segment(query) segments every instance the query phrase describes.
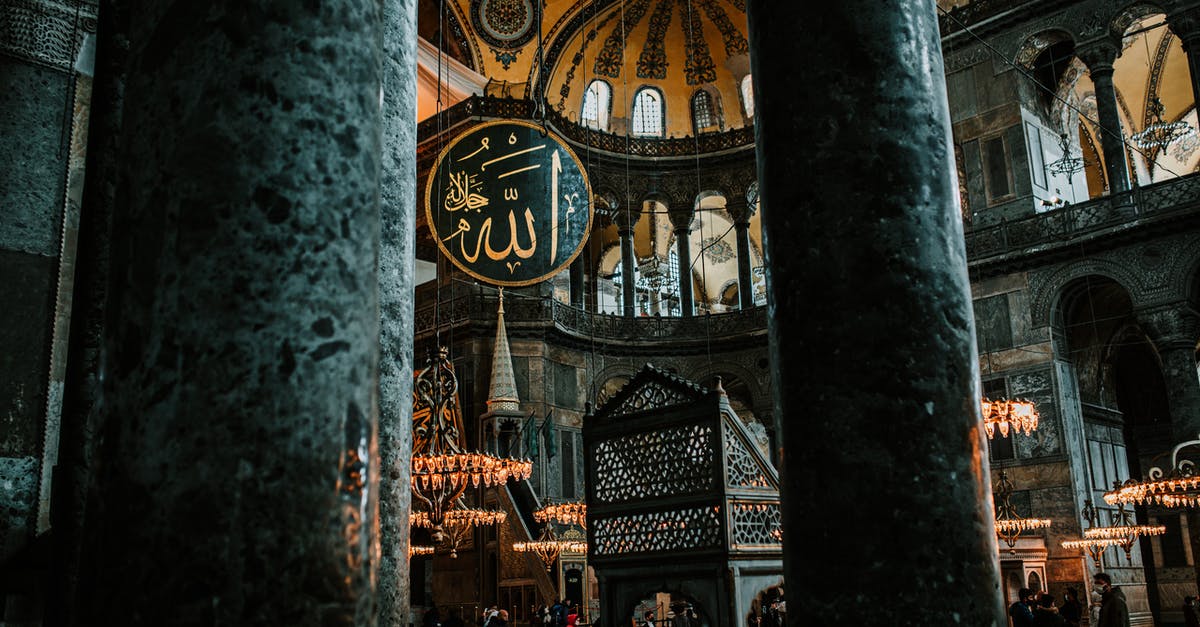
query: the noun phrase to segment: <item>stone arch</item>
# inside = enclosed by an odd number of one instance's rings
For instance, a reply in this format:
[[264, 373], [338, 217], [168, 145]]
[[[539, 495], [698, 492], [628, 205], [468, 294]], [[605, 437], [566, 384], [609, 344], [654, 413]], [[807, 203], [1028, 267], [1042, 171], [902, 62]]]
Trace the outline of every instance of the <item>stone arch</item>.
[[1049, 326], [1053, 320], [1053, 315], [1059, 306], [1065, 289], [1072, 282], [1090, 275], [1098, 275], [1112, 280], [1127, 291], [1135, 308], [1145, 303], [1141, 280], [1128, 268], [1108, 259], [1094, 258], [1063, 265], [1044, 276], [1033, 272], [1030, 277], [1030, 290], [1032, 323], [1034, 327]]
[[722, 376], [727, 380], [732, 376], [745, 383], [750, 391], [751, 399], [755, 409], [769, 408], [771, 401], [767, 386], [762, 383], [758, 375], [750, 369], [734, 361], [723, 361], [719, 363], [702, 363], [689, 369], [684, 377], [707, 387], [713, 384], [713, 377]]
[[1155, 3], [1140, 0], [1128, 4], [1118, 11], [1109, 24], [1109, 31], [1115, 37], [1121, 38], [1133, 23], [1140, 18], [1157, 13], [1166, 13], [1166, 9]]
[[1013, 58], [1014, 63], [1027, 70], [1032, 69], [1035, 61], [1045, 50], [1056, 44], [1066, 41], [1075, 41], [1074, 37], [1067, 31], [1060, 29], [1047, 29], [1027, 36], [1018, 48]]
[[1180, 300], [1191, 303], [1195, 306], [1200, 307], [1200, 238], [1192, 237], [1187, 240], [1176, 252], [1175, 258], [1171, 268], [1168, 289], [1171, 294], [1172, 300]]

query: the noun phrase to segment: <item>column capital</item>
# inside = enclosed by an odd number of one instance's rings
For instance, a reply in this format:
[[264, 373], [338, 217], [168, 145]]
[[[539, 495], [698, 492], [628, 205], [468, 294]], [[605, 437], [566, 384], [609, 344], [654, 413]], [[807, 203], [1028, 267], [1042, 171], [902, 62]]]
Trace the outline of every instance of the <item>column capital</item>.
[[640, 217], [640, 212], [624, 211], [615, 211], [611, 217], [612, 221], [618, 228], [618, 233], [622, 235], [632, 232]]
[[1189, 348], [1194, 351], [1200, 335], [1200, 313], [1184, 302], [1140, 309], [1135, 312], [1135, 316], [1149, 337], [1161, 351], [1179, 348]]
[[1075, 53], [1086, 66], [1094, 79], [1097, 74], [1104, 75], [1111, 75], [1113, 71], [1113, 64], [1120, 54], [1121, 48], [1119, 42], [1115, 42], [1106, 37], [1083, 45], [1077, 48]]
[[745, 195], [736, 195], [726, 199], [725, 210], [734, 221], [735, 225], [741, 228], [748, 227], [749, 223], [756, 211], [756, 206], [747, 201]]
[[671, 221], [673, 232], [678, 235], [692, 232], [692, 224], [695, 218], [695, 212], [690, 206], [682, 205], [673, 205], [668, 210], [668, 215]]

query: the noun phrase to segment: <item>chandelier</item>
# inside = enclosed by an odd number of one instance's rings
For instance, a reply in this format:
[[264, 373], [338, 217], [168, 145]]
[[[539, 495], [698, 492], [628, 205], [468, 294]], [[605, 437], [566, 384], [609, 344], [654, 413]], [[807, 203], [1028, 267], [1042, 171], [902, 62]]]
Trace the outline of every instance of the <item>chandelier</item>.
[[582, 528], [586, 528], [586, 515], [587, 509], [586, 504], [579, 502], [564, 502], [566, 503], [549, 504], [534, 512], [535, 521], [542, 523], [556, 522], [565, 525], [576, 525]]
[[418, 556], [424, 556], [433, 555], [435, 552], [435, 547], [426, 545], [409, 545], [409, 557]]
[[1146, 150], [1158, 149], [1163, 150], [1173, 143], [1196, 134], [1196, 130], [1184, 121], [1166, 122], [1163, 118], [1165, 108], [1159, 98], [1155, 97], [1150, 106], [1149, 112], [1154, 117], [1154, 121], [1149, 124], [1141, 131], [1131, 136], [1131, 140], [1140, 148]]
[[1059, 159], [1047, 164], [1047, 168], [1050, 173], [1056, 175], [1066, 175], [1068, 184], [1071, 183], [1073, 175], [1083, 170], [1086, 164], [1082, 158], [1074, 156], [1067, 133], [1060, 134], [1060, 146], [1062, 155]]
[[[472, 509], [453, 509], [446, 512], [442, 525], [473, 526], [492, 525], [502, 523], [506, 520], [506, 513], [501, 511]], [[415, 527], [430, 529], [434, 527], [429, 512], [424, 511], [410, 512], [410, 524]]]
[[504, 485], [509, 479], [522, 480], [532, 475], [532, 461], [496, 457], [485, 453], [465, 451], [461, 412], [457, 398], [458, 384], [446, 347], [439, 347], [436, 360], [431, 356], [425, 369], [419, 372], [414, 383], [413, 431], [414, 448], [411, 465], [412, 471], [411, 484], [414, 497], [422, 507], [435, 544], [445, 539], [443, 526], [449, 513], [468, 488], [483, 486]]
[[981, 402], [983, 422], [988, 437], [992, 439], [998, 427], [1001, 437], [1008, 437], [1011, 430], [1029, 435], [1032, 431], [1037, 429], [1039, 419], [1039, 415], [1033, 402], [1025, 400], [991, 400], [984, 398]]
[[1015, 508], [1010, 502], [1010, 498], [1014, 490], [1014, 485], [1003, 470], [1000, 475], [999, 491], [1000, 503], [997, 508], [995, 525], [998, 536], [1006, 542], [1010, 549], [1014, 549], [1017, 540], [1022, 532], [1046, 528], [1050, 526], [1052, 521], [1048, 519], [1026, 518], [1020, 517]]
[[1134, 513], [1126, 510], [1125, 504], [1119, 504], [1116, 512], [1112, 512], [1109, 526], [1100, 526], [1100, 512], [1093, 505], [1092, 500], [1087, 500], [1083, 512], [1084, 516], [1089, 520], [1089, 528], [1084, 531], [1084, 540], [1090, 540], [1111, 541], [1114, 545], [1120, 546], [1126, 554], [1127, 561], [1131, 562], [1131, 550], [1138, 538], [1161, 535], [1167, 531], [1164, 525], [1145, 525], [1137, 524]]
[[1092, 559], [1097, 570], [1102, 570], [1103, 568], [1101, 560], [1104, 552], [1110, 546], [1120, 544], [1117, 540], [1095, 539], [1084, 539], [1080, 540], [1061, 541], [1061, 547], [1072, 550], [1085, 550]]
[[1166, 470], [1160, 467], [1152, 467], [1144, 480], [1130, 479], [1123, 483], [1115, 482], [1112, 490], [1104, 494], [1104, 501], [1111, 505], [1142, 505], [1151, 504], [1169, 508], [1196, 507], [1200, 504], [1200, 477], [1197, 473], [1197, 467], [1193, 461], [1179, 458], [1180, 451], [1185, 448], [1200, 445], [1200, 440], [1192, 440], [1178, 444], [1172, 451], [1170, 468]]
[[541, 534], [538, 539], [530, 542], [518, 542], [513, 544], [513, 550], [517, 552], [532, 552], [542, 561], [548, 572], [552, 569], [554, 563], [562, 552], [574, 553], [587, 553], [587, 543], [580, 539], [561, 539], [556, 538], [550, 524], [546, 523], [543, 527]]

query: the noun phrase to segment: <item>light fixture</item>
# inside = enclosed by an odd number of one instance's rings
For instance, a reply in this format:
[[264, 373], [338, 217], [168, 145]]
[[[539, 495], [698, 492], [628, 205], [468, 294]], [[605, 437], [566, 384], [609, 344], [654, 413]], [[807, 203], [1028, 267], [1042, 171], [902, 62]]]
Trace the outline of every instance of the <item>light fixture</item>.
[[576, 553], [587, 553], [587, 543], [579, 540], [557, 539], [549, 523], [543, 526], [542, 532], [538, 539], [530, 542], [518, 542], [513, 544], [513, 550], [517, 552], [532, 552], [542, 561], [548, 571], [552, 570], [553, 565], [561, 553], [565, 552]]
[[1165, 526], [1159, 525], [1145, 525], [1137, 524], [1134, 513], [1126, 510], [1125, 504], [1119, 504], [1117, 511], [1110, 514], [1110, 526], [1100, 526], [1100, 512], [1093, 505], [1092, 500], [1087, 500], [1082, 514], [1089, 520], [1089, 528], [1084, 531], [1084, 540], [1098, 540], [1111, 541], [1116, 545], [1121, 546], [1125, 552], [1127, 561], [1131, 563], [1131, 550], [1138, 538], [1165, 534], [1166, 530]]
[[1008, 478], [1006, 472], [1002, 471], [1000, 475], [999, 490], [997, 494], [1000, 498], [995, 521], [997, 535], [1006, 542], [1010, 549], [1014, 548], [1017, 540], [1022, 532], [1048, 528], [1052, 523], [1051, 519], [1021, 518], [1010, 501], [1015, 486]]
[[413, 433], [414, 445], [411, 482], [413, 494], [427, 517], [432, 539], [439, 544], [445, 537], [443, 529], [447, 515], [467, 489], [472, 487], [502, 485], [510, 479], [519, 480], [527, 479], [532, 473], [532, 461], [497, 457], [486, 453], [465, 451], [461, 412], [457, 397], [458, 382], [446, 348], [439, 346], [436, 361], [430, 357], [427, 367], [417, 374], [414, 384]]
[[[442, 525], [472, 526], [491, 525], [502, 523], [506, 520], [506, 513], [502, 511], [471, 509], [456, 509], [446, 511]], [[410, 512], [410, 525], [431, 530], [434, 526], [428, 511], [424, 511]]]
[[1178, 458], [1180, 451], [1186, 448], [1200, 445], [1200, 440], [1190, 440], [1176, 445], [1172, 451], [1170, 468], [1166, 469], [1159, 467], [1152, 467], [1144, 480], [1130, 479], [1123, 483], [1116, 482], [1113, 489], [1103, 495], [1105, 502], [1111, 505], [1154, 505], [1170, 508], [1197, 507], [1200, 503], [1200, 477], [1197, 473], [1197, 466], [1192, 460]]
[[537, 522], [544, 523], [556, 522], [565, 525], [576, 525], [582, 528], [586, 528], [586, 515], [587, 509], [586, 504], [579, 502], [564, 502], [566, 503], [549, 504], [534, 512], [534, 517]]
[[1165, 108], [1160, 99], [1156, 96], [1150, 104], [1149, 113], [1154, 117], [1154, 121], [1149, 124], [1141, 131], [1131, 136], [1131, 140], [1140, 148], [1147, 150], [1157, 149], [1161, 150], [1166, 148], [1171, 144], [1182, 139], [1195, 135], [1196, 130], [1184, 121], [1168, 122], [1163, 119]]
[[1023, 400], [991, 400], [984, 398], [981, 402], [984, 427], [989, 438], [993, 438], [998, 427], [1001, 437], [1008, 437], [1010, 432], [1014, 430], [1028, 435], [1038, 427], [1039, 415], [1035, 406], [1031, 401]]
[[1097, 570], [1102, 570], [1103, 567], [1101, 562], [1103, 554], [1108, 547], [1118, 544], [1117, 540], [1094, 539], [1084, 539], [1080, 540], [1061, 541], [1061, 547], [1072, 550], [1085, 550], [1092, 559]]
[[426, 545], [409, 545], [409, 557], [420, 556], [424, 556], [433, 555], [435, 552], [435, 547]]
[[1071, 184], [1073, 175], [1083, 170], [1086, 164], [1083, 158], [1074, 155], [1067, 133], [1061, 133], [1059, 142], [1062, 154], [1060, 158], [1048, 164], [1047, 169], [1051, 174], [1058, 175], [1066, 175], [1068, 184]]

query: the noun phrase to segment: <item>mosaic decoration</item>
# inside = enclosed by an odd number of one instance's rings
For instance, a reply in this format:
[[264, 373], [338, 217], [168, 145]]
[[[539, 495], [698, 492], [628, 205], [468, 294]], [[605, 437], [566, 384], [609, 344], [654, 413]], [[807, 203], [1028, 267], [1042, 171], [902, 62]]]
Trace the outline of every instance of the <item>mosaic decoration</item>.
[[[618, 13], [610, 13], [589, 30], [582, 45], [573, 57], [569, 68], [560, 91], [560, 100], [556, 108], [560, 113], [566, 108], [566, 100], [570, 95], [572, 82], [573, 82], [576, 70], [584, 60], [586, 48], [596, 39], [598, 31], [607, 25], [607, 23], [615, 17]], [[546, 67], [553, 67], [552, 60]]]
[[728, 423], [723, 423], [723, 428], [725, 440], [725, 453], [729, 485], [737, 487], [769, 488], [771, 486], [763, 470], [753, 458], [750, 452]]
[[638, 78], [657, 79], [665, 79], [669, 63], [664, 44], [664, 40], [672, 18], [672, 10], [676, 0], [659, 0], [654, 12], [650, 19], [648, 36], [638, 61], [637, 74]]
[[745, 0], [729, 0], [731, 5], [745, 14], [746, 8]]
[[494, 48], [489, 48], [495, 57], [496, 62], [501, 63], [504, 70], [508, 70], [510, 66], [517, 58], [520, 53], [520, 50], [498, 50]]
[[645, 553], [721, 547], [722, 543], [719, 506], [706, 507], [694, 507], [670, 511], [661, 511], [621, 516], [600, 520], [595, 523], [595, 555], [615, 555], [635, 553]]
[[596, 479], [595, 494], [598, 502], [613, 503], [701, 492], [713, 488], [714, 446], [712, 442], [713, 430], [709, 425], [694, 424], [686, 426], [633, 434], [600, 442], [595, 448], [595, 467], [606, 469]]
[[607, 38], [595, 61], [594, 74], [618, 79], [623, 64], [625, 43], [629, 33], [638, 25], [648, 9], [650, 0], [634, 0], [625, 10], [621, 19]]
[[758, 546], [777, 547], [781, 545], [782, 533], [782, 524], [781, 511], [778, 503], [732, 502], [730, 508], [733, 544], [737, 546]]
[[732, 56], [749, 53], [748, 42], [742, 33], [715, 0], [696, 0], [696, 4], [701, 6], [710, 19], [718, 28], [722, 36], [727, 55]]
[[701, 241], [701, 248], [709, 261], [715, 264], [721, 264], [733, 260], [735, 256], [735, 252], [732, 246], [723, 239], [714, 236], [705, 239]]
[[682, 14], [681, 25], [684, 33], [686, 44], [685, 74], [688, 85], [697, 85], [715, 82], [716, 76], [715, 65], [703, 33], [703, 25], [697, 11], [688, 9], [687, 0], [681, 0], [684, 4], [681, 9]]
[[471, 0], [471, 19], [477, 33], [491, 46], [508, 49], [517, 48], [529, 42], [536, 33], [537, 12], [531, 0]]

